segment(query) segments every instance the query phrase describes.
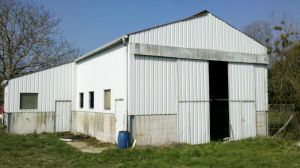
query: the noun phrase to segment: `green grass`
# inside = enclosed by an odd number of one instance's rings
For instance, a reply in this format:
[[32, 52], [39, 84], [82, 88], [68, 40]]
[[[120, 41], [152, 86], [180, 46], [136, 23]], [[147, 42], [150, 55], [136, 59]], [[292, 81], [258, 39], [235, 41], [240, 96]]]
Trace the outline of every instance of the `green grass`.
[[284, 141], [279, 139], [263, 138], [250, 139], [234, 142], [227, 143], [213, 142], [208, 144], [198, 145], [179, 145], [168, 147], [141, 147], [131, 150], [110, 149], [100, 154], [91, 154], [83, 153], [59, 140], [57, 135], [53, 134], [46, 134], [16, 135], [0, 132], [0, 167], [191, 167], [280, 167], [300, 167], [300, 148], [295, 145], [294, 141]]

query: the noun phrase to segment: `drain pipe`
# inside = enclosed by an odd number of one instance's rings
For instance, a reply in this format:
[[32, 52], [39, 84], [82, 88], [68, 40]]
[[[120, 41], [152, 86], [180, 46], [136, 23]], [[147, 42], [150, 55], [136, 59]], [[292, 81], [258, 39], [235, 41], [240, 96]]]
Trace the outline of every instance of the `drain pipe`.
[[124, 35], [122, 38], [122, 42], [124, 46], [127, 46], [126, 53], [126, 73], [127, 71], [126, 76], [126, 88], [125, 86], [126, 90], [126, 131], [128, 131], [129, 133], [128, 126], [128, 105], [129, 107], [128, 98], [129, 96], [128, 95], [129, 91], [128, 93], [129, 84], [128, 86], [129, 78], [128, 80], [129, 76], [128, 74], [129, 72], [129, 59], [128, 61], [129, 54], [128, 56], [129, 52], [128, 36], [129, 35]]

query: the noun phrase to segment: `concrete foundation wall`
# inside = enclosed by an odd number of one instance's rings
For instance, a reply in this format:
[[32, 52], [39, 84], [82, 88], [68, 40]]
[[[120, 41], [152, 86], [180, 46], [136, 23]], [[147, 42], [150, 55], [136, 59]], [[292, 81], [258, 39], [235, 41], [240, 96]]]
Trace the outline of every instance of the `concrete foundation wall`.
[[164, 145], [169, 144], [175, 142], [177, 142], [177, 115], [150, 115], [148, 116], [131, 116], [130, 119], [130, 131], [132, 134], [132, 138], [137, 141], [136, 142], [137, 145]]
[[55, 114], [55, 112], [24, 112], [20, 113], [8, 113], [6, 114], [7, 126], [8, 131], [12, 133], [23, 134], [34, 133], [50, 132], [54, 132]]
[[268, 118], [267, 118], [268, 116], [266, 111], [258, 111], [260, 112], [256, 112], [256, 122], [257, 132], [257, 136], [267, 136], [268, 134], [268, 128], [267, 124]]
[[72, 132], [76, 134], [80, 133], [92, 136], [99, 140], [106, 142], [115, 143], [115, 115], [110, 113], [89, 112], [72, 112]]

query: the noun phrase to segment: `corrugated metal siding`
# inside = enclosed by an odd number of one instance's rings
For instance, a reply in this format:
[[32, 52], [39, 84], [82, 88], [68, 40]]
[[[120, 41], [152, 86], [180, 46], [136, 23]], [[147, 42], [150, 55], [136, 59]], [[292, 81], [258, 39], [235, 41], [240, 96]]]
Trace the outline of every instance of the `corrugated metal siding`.
[[[75, 79], [75, 64], [73, 63], [63, 65], [59, 66], [42, 71], [34, 73], [24, 76], [20, 77], [10, 80], [8, 85], [5, 89], [5, 111], [8, 112], [55, 112], [55, 100], [73, 100], [73, 94]], [[38, 93], [38, 109], [20, 109], [20, 93]]]
[[230, 112], [230, 129], [231, 127], [230, 133], [231, 137], [233, 140], [237, 140], [249, 137], [255, 137], [256, 135], [256, 119], [255, 106], [253, 102], [230, 102], [229, 108]]
[[208, 15], [167, 25], [133, 34], [129, 36], [130, 42], [134, 43], [138, 43], [158, 45], [192, 48], [210, 49], [231, 52], [235, 52], [253, 54], [266, 54], [266, 50], [265, 47], [255, 41], [237, 30], [223, 21], [210, 14]]
[[249, 64], [228, 63], [229, 83], [229, 99], [230, 121], [230, 125], [231, 131], [230, 129], [231, 138], [235, 140], [241, 139], [243, 138], [252, 137], [256, 136], [256, 123], [255, 100], [255, 76], [254, 65]]
[[[127, 59], [127, 46], [122, 45], [118, 45], [104, 52], [98, 54], [89, 59], [82, 61], [77, 64], [77, 77], [76, 81], [77, 85], [76, 94], [76, 111], [102, 112], [109, 113], [115, 113], [115, 99], [123, 99], [125, 104], [123, 111], [126, 111], [127, 105], [127, 90], [126, 86], [127, 70], [127, 65], [126, 67]], [[104, 109], [104, 90], [111, 89], [111, 110]], [[94, 107], [92, 110], [89, 106], [89, 92], [94, 91]], [[79, 108], [79, 93], [84, 93], [84, 108]]]
[[267, 66], [265, 65], [255, 65], [255, 79], [256, 97], [256, 111], [267, 111], [268, 109], [268, 87]]
[[133, 62], [133, 72], [131, 72], [132, 76], [131, 94], [132, 110], [128, 111], [130, 115], [139, 115], [162, 114], [176, 114], [176, 86], [177, 88], [176, 81], [176, 59], [165, 58], [159, 57], [139, 56], [135, 56]]
[[208, 62], [206, 61], [193, 60], [183, 59], [178, 59], [177, 64], [178, 62], [178, 73], [179, 79], [178, 83], [179, 87], [179, 101], [208, 101], [209, 99], [209, 85]]
[[254, 69], [254, 65], [250, 64], [245, 64], [229, 63], [228, 67], [229, 77], [229, 96], [230, 100], [241, 100], [254, 101], [255, 99], [255, 84]]
[[185, 143], [196, 144], [209, 142], [210, 137], [209, 132], [209, 88], [208, 65], [208, 61], [190, 60], [180, 59], [177, 61], [178, 69], [178, 93], [179, 97], [178, 106], [178, 140]]
[[55, 119], [55, 131], [58, 132], [65, 132], [70, 131], [71, 117], [71, 102], [65, 101], [58, 101], [56, 102]]

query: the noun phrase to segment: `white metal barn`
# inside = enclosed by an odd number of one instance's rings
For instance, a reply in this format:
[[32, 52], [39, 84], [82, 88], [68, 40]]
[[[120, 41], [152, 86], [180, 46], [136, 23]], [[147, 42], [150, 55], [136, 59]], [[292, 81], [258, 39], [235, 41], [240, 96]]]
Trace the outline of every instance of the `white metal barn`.
[[212, 140], [228, 137], [235, 140], [267, 134], [267, 65], [269, 61], [266, 48], [262, 45], [206, 10], [191, 17], [181, 20], [125, 35], [79, 58], [73, 62], [10, 80], [5, 89], [5, 110], [7, 114], [8, 131], [15, 133], [48, 132], [57, 132], [70, 131], [74, 133], [83, 133], [93, 136], [102, 141], [115, 142], [119, 131], [128, 130], [137, 143], [143, 145], [157, 145], [175, 142], [181, 142], [193, 144], [206, 143]]

